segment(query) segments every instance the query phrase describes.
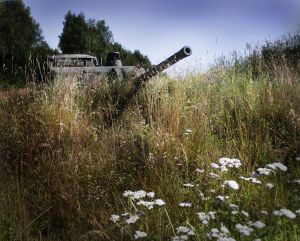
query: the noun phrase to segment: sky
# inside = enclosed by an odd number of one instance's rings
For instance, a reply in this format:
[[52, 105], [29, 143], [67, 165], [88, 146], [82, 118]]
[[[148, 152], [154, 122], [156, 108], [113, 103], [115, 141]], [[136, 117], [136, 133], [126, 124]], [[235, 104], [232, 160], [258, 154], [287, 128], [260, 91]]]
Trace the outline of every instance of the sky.
[[266, 39], [276, 39], [284, 34], [295, 32], [300, 25], [300, 0], [83, 0], [24, 0], [25, 5], [30, 7], [33, 18], [39, 23], [46, 41], [53, 48], [58, 48], [59, 36], [62, 32], [64, 17], [68, 10], [77, 14], [81, 12], [88, 18], [99, 20], [104, 19], [113, 34], [115, 42], [119, 42], [127, 49], [133, 51], [137, 49], [149, 57], [153, 64], [157, 64], [181, 48], [186, 45], [192, 48], [193, 54], [177, 67], [190, 66], [195, 66], [203, 69], [215, 59], [223, 55], [228, 56], [233, 50], [244, 53], [247, 42], [253, 45], [261, 43]]

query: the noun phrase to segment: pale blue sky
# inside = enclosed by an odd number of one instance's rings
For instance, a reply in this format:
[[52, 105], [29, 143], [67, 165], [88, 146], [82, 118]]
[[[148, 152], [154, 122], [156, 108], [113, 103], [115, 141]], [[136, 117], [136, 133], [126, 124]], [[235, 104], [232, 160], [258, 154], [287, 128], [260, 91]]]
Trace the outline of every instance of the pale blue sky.
[[231, 51], [235, 50], [243, 52], [246, 44], [261, 42], [267, 38], [275, 39], [285, 33], [294, 32], [300, 24], [300, 0], [180, 0], [64, 0], [24, 0], [25, 5], [30, 6], [32, 15], [40, 25], [46, 40], [52, 48], [57, 48], [59, 40], [58, 36], [62, 33], [64, 16], [68, 10], [77, 13], [83, 12], [86, 18], [104, 19], [113, 33], [115, 41], [119, 42], [129, 50], [139, 49], [143, 54], [147, 54], [154, 65], [185, 45], [189, 45], [193, 50], [193, 56], [185, 62], [191, 63], [195, 61], [202, 64], [206, 64], [222, 54], [228, 55]]

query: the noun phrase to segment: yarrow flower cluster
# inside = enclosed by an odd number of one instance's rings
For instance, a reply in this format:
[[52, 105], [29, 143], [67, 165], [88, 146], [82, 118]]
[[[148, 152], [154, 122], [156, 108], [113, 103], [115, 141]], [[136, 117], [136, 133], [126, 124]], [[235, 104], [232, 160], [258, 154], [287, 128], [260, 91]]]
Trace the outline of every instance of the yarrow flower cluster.
[[192, 205], [192, 203], [188, 202], [183, 202], [179, 203], [179, 206], [182, 207], [191, 207]]
[[255, 184], [261, 184], [261, 181], [254, 177], [248, 177], [240, 176], [239, 178], [246, 181], [249, 181]]
[[211, 231], [207, 233], [207, 237], [210, 239], [215, 238], [217, 238], [217, 241], [235, 241], [235, 239], [230, 237], [229, 236], [230, 233], [227, 227], [225, 227], [222, 223], [221, 226], [218, 230], [218, 228], [214, 228], [210, 230]]
[[[127, 224], [135, 223], [139, 218], [140, 217], [136, 214], [133, 214], [125, 213], [121, 215], [124, 220]], [[110, 218], [111, 221], [115, 223], [118, 223], [116, 222], [120, 221], [120, 218], [122, 218], [118, 215], [114, 214], [112, 214]]]
[[134, 200], [140, 199], [146, 197], [146, 196], [152, 198], [153, 198], [155, 194], [153, 193], [155, 192], [148, 192], [148, 193], [143, 190], [135, 191], [128, 190], [123, 193], [124, 198], [125, 197], [128, 197], [133, 199]]
[[140, 200], [135, 204], [146, 207], [147, 209], [151, 209], [156, 205], [160, 206], [165, 205], [165, 202], [164, 201], [160, 199], [157, 199], [153, 201], [148, 201]]
[[265, 168], [258, 168], [255, 173], [255, 175], [265, 175], [267, 176], [271, 174], [272, 173], [273, 173], [278, 170], [285, 171], [287, 171], [287, 167], [283, 164], [278, 162], [274, 162], [276, 163], [267, 164]]
[[266, 225], [262, 222], [258, 220], [259, 221], [254, 222], [254, 223], [251, 221], [248, 222], [248, 225], [255, 228], [260, 229], [264, 228]]
[[259, 168], [255, 171], [257, 171], [259, 175], [265, 175], [267, 176], [275, 171], [271, 170], [273, 169], [265, 168]]
[[195, 172], [196, 170], [196, 172], [201, 174], [202, 173], [205, 171], [204, 169], [196, 168]]
[[125, 197], [127, 197], [135, 201], [137, 201], [136, 203], [137, 205], [146, 207], [148, 209], [152, 209], [155, 205], [160, 206], [165, 205], [165, 202], [161, 199], [157, 199], [149, 201], [146, 201], [141, 198], [154, 198], [155, 194], [154, 192], [145, 192], [144, 190], [134, 191], [128, 190], [123, 193], [124, 198]]
[[228, 180], [224, 181], [224, 183], [225, 187], [226, 185], [230, 187], [230, 188], [234, 190], [238, 190], [239, 188], [239, 186], [237, 182], [233, 180]]
[[287, 168], [284, 164], [277, 162], [274, 163], [266, 165], [266, 167], [271, 169], [275, 171], [277, 170], [286, 171], [287, 171]]
[[139, 218], [140, 217], [136, 214], [130, 214], [128, 219], [127, 219], [124, 221], [128, 224], [135, 223]]
[[246, 225], [238, 224], [236, 224], [235, 227], [242, 235], [249, 236], [251, 233], [252, 231], [253, 233], [254, 229]]
[[175, 235], [172, 239], [172, 241], [179, 241], [188, 240], [189, 235], [190, 236], [194, 236], [195, 235], [194, 231], [190, 228], [185, 226], [180, 226], [176, 228], [176, 237]]
[[228, 171], [228, 168], [239, 168], [242, 164], [240, 160], [235, 158], [231, 158], [223, 157], [224, 158], [220, 158], [218, 162], [220, 163], [218, 164], [213, 162], [212, 164], [211, 162], [211, 167], [214, 169], [220, 169], [221, 172]]
[[296, 179], [298, 180], [294, 180], [293, 182], [299, 184], [300, 184], [300, 179]]
[[[165, 205], [165, 203], [162, 199], [148, 200], [142, 200], [146, 198], [151, 199], [153, 199], [156, 193], [152, 192], [145, 192], [144, 190], [134, 191], [128, 190], [123, 193], [123, 196], [128, 198], [135, 202], [137, 206], [142, 206], [148, 209], [153, 209], [154, 206], [160, 206]], [[132, 214], [127, 212], [120, 215], [112, 214], [110, 218], [111, 221], [115, 223], [119, 222], [122, 218], [123, 221], [128, 224], [132, 224], [136, 222], [140, 217], [137, 212]], [[144, 232], [140, 231], [136, 231], [134, 238], [136, 239], [144, 237], [146, 237]]]
[[239, 208], [239, 206], [234, 204], [229, 204], [229, 208], [232, 210], [238, 210]]
[[147, 233], [140, 231], [135, 231], [134, 237], [136, 240], [142, 238], [149, 236], [147, 234]]
[[230, 196], [225, 196], [219, 195], [214, 199], [216, 199], [223, 202], [224, 201], [230, 198], [228, 197]]
[[211, 172], [207, 175], [210, 175], [208, 176], [214, 179], [220, 180], [221, 179], [220, 175], [219, 175], [215, 173]]
[[208, 213], [202, 212], [197, 213], [201, 222], [202, 222], [202, 224], [206, 225], [208, 224], [210, 220], [214, 220], [216, 218], [215, 216], [216, 212], [210, 211]]
[[243, 210], [241, 212], [244, 216], [249, 217], [249, 213]]
[[275, 216], [284, 216], [289, 218], [292, 219], [296, 218], [296, 215], [291, 211], [287, 209], [283, 208], [279, 210], [274, 210], [273, 213]]

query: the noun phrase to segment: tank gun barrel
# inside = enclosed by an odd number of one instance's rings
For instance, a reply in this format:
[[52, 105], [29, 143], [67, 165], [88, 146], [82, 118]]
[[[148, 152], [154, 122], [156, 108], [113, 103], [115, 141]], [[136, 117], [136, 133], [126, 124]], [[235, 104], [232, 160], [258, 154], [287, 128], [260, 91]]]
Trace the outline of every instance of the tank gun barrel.
[[185, 46], [183, 48], [174, 54], [157, 65], [151, 67], [143, 74], [135, 78], [134, 83], [135, 88], [137, 89], [143, 84], [149, 80], [150, 78], [154, 76], [171, 66], [176, 63], [182, 59], [187, 57], [191, 55], [192, 53], [191, 47]]

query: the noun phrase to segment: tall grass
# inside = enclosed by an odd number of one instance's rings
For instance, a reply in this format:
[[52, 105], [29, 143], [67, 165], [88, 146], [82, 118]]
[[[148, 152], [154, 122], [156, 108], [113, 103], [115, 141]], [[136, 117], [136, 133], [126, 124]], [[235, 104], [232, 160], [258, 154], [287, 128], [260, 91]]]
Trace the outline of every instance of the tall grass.
[[[258, 237], [264, 240], [299, 240], [299, 214], [294, 219], [274, 215], [273, 211], [285, 208], [294, 212], [299, 209], [299, 184], [293, 181], [299, 179], [300, 157], [300, 94], [299, 74], [291, 70], [280, 73], [282, 78], [271, 78], [261, 69], [255, 80], [245, 71], [241, 71], [237, 65], [229, 70], [220, 65], [206, 74], [190, 76], [180, 80], [161, 76], [154, 78], [132, 101], [121, 117], [109, 125], [107, 121], [114, 111], [119, 86], [108, 85], [105, 79], [99, 78], [99, 85], [95, 87], [81, 84], [71, 76], [60, 79], [42, 88], [33, 87], [22, 94], [13, 90], [9, 96], [0, 98], [0, 156], [1, 164], [0, 189], [0, 240], [132, 240], [136, 230], [147, 232], [149, 240], [169, 240], [173, 237], [184, 240], [176, 229], [179, 225], [193, 229], [194, 235], [189, 236], [189, 240], [211, 240], [207, 235], [212, 228], [220, 228], [222, 224], [228, 228], [231, 236], [237, 240], [253, 240]], [[138, 204], [136, 200], [121, 194], [127, 190], [138, 190], [153, 191], [156, 199], [162, 199], [166, 205], [156, 205], [150, 210]], [[268, 176], [260, 175], [256, 177], [263, 183], [257, 184], [241, 180], [240, 176], [249, 177], [258, 168], [274, 162], [283, 163], [288, 171], [276, 171]], [[233, 157], [241, 160], [242, 167], [222, 172], [212, 168], [211, 163], [217, 163], [220, 157]], [[239, 223], [251, 226], [249, 222], [262, 221], [266, 226], [261, 229], [254, 229], [250, 236], [242, 235], [235, 225]], [[197, 213], [215, 211], [217, 217], [204, 226]], [[238, 191], [222, 185], [225, 180], [235, 180], [239, 185]], [[135, 223], [127, 224], [125, 212], [140, 217]], [[230, 210], [229, 203], [239, 205], [239, 211], [235, 214]], [[120, 215], [120, 220], [115, 223], [111, 220], [111, 214]], [[211, 178], [211, 172], [219, 174], [221, 179]], [[178, 203], [191, 203], [192, 207], [181, 207]], [[219, 195], [229, 196], [224, 202], [220, 201]], [[271, 183], [275, 186], [269, 190], [265, 183]], [[263, 209], [268, 215], [261, 213]]]

